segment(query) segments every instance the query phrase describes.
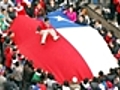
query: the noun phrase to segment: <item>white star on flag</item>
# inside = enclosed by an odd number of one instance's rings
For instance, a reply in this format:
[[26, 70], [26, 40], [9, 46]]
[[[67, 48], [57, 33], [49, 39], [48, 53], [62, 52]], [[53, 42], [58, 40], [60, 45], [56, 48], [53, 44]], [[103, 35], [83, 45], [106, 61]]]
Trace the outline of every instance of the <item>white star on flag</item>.
[[50, 17], [53, 18], [57, 19], [57, 21], [66, 21], [70, 23], [74, 23], [72, 21], [68, 20], [67, 19], [62, 17], [58, 15], [59, 16]]

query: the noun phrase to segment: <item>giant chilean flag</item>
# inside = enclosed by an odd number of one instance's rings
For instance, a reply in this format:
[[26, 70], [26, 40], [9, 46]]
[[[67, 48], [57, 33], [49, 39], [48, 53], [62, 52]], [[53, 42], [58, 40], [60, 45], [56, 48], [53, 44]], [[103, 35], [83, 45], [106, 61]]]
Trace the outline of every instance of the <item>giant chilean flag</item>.
[[11, 28], [15, 33], [15, 37], [14, 39], [19, 48], [21, 53], [23, 54], [31, 60], [33, 60], [35, 67], [39, 67], [43, 69], [53, 73], [58, 82], [62, 83], [65, 79], [70, 81], [73, 76], [75, 76], [79, 78], [79, 80], [82, 80], [87, 77], [87, 78], [91, 78], [94, 76], [92, 75], [97, 75], [100, 70], [102, 70], [106, 73], [108, 73], [109, 69], [117, 66], [116, 60], [111, 53], [106, 43], [96, 30], [89, 26], [84, 26], [75, 24], [67, 19], [62, 13], [60, 10], [53, 12], [48, 15], [52, 24], [56, 29], [56, 30], [61, 37], [57, 42], [53, 41], [51, 36], [48, 37], [45, 45], [41, 45], [40, 42], [41, 36], [35, 33], [37, 27], [40, 23], [41, 22], [36, 20], [28, 17], [22, 16], [17, 17], [13, 24]]

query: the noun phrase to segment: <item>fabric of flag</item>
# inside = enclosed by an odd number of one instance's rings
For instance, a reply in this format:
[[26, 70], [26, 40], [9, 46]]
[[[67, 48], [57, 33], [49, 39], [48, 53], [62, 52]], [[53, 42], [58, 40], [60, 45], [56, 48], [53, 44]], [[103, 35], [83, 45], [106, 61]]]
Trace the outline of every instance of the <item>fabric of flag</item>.
[[49, 19], [56, 31], [60, 36], [59, 40], [55, 42], [50, 35], [48, 37], [45, 45], [41, 45], [40, 42], [41, 37], [40, 35], [35, 33], [37, 27], [39, 26], [40, 22], [41, 21], [37, 20], [24, 16], [20, 16], [16, 18], [12, 26], [11, 25], [11, 30], [13, 30], [15, 34], [15, 38], [14, 39], [16, 44], [17, 44], [20, 51], [23, 54], [31, 60], [33, 60], [35, 67], [39, 67], [44, 69], [45, 70], [54, 74], [57, 81], [61, 83], [65, 80], [67, 80], [71, 81], [72, 77], [74, 76], [78, 77], [79, 80], [82, 80], [87, 77], [87, 78], [91, 78], [95, 75], [98, 75], [99, 70], [105, 71], [103, 72], [108, 73], [109, 69], [113, 67], [117, 67], [117, 61], [113, 56], [106, 43], [103, 38], [99, 35], [98, 31], [89, 26], [79, 25], [72, 22], [59, 10], [48, 14]]

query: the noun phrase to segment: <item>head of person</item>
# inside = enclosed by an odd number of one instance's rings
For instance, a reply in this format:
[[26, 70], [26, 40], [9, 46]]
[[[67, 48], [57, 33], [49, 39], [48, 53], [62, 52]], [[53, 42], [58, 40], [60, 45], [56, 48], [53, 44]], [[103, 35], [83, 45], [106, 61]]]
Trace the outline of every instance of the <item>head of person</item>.
[[81, 16], [78, 16], [78, 21], [82, 23], [83, 22], [85, 21], [85, 17], [83, 15], [79, 15]]
[[39, 25], [37, 28], [38, 33], [39, 32], [41, 31], [41, 27]]
[[53, 4], [54, 6], [55, 2], [54, 0], [50, 0], [49, 2], [52, 6]]
[[[0, 15], [0, 21], [4, 21], [4, 15]], [[0, 39], [2, 37], [1, 33], [0, 35]]]
[[7, 35], [11, 38], [15, 36], [12, 30], [10, 31], [9, 31]]
[[2, 14], [6, 15], [7, 14], [7, 10], [2, 8], [1, 10]]
[[111, 37], [114, 35], [113, 31], [111, 30], [110, 29], [107, 33], [108, 36]]
[[16, 67], [19, 67], [20, 63], [17, 61], [15, 64]]
[[72, 83], [75, 84], [77, 84], [78, 83], [78, 79], [75, 75], [72, 79]]
[[99, 20], [96, 20], [95, 23], [95, 27], [100, 27], [98, 26], [102, 24], [103, 23]]
[[29, 3], [27, 3], [27, 7], [30, 8], [32, 7], [32, 5], [29, 1]]
[[37, 3], [37, 8], [39, 9], [43, 8], [42, 7], [40, 3]]
[[46, 17], [44, 20], [44, 21], [46, 24], [50, 24], [49, 18]]
[[73, 5], [69, 6], [69, 12], [73, 12], [74, 10]]
[[3, 3], [8, 3], [8, 0], [2, 0], [5, 2]]
[[51, 80], [54, 80], [55, 78], [53, 74], [49, 73], [48, 74], [47, 78]]
[[10, 5], [8, 7], [8, 11], [10, 12], [14, 11], [13, 7]]
[[22, 6], [20, 1], [19, 3], [18, 1], [17, 6], [17, 7], [21, 7]]
[[82, 15], [87, 15], [88, 13], [87, 9], [83, 8], [81, 12], [79, 13]]
[[69, 87], [69, 82], [68, 81], [64, 81], [63, 85], [67, 87]]

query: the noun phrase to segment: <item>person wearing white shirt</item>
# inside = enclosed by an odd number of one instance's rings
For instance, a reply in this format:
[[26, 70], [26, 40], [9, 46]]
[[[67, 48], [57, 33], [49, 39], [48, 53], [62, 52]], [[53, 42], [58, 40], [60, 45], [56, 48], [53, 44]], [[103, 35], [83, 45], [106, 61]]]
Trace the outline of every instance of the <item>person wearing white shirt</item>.
[[101, 90], [106, 90], [104, 85], [101, 83], [100, 82], [99, 87]]
[[0, 3], [0, 8], [6, 9], [6, 11], [9, 5], [14, 6], [14, 3], [10, 0], [2, 0]]
[[69, 84], [68, 81], [64, 81], [64, 83], [62, 87], [62, 90], [70, 90]]

